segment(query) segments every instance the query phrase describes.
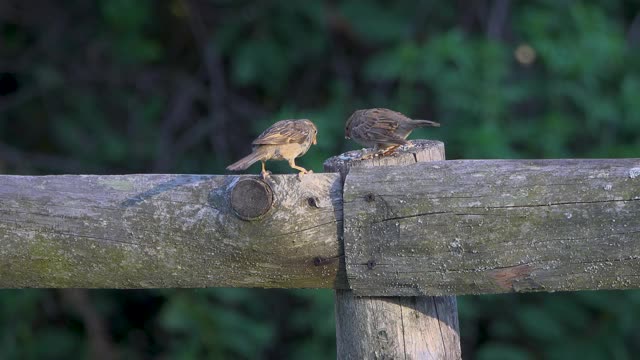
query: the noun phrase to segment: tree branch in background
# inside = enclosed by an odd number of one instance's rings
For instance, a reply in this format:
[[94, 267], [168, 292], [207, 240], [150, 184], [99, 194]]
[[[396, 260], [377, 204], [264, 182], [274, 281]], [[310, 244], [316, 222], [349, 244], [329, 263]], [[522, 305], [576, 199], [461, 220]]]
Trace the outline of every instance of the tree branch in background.
[[184, 5], [188, 14], [187, 18], [195, 40], [200, 49], [204, 67], [209, 81], [209, 93], [210, 109], [212, 120], [216, 125], [216, 131], [210, 134], [210, 142], [217, 157], [224, 159], [229, 158], [227, 136], [227, 123], [228, 115], [224, 105], [227, 94], [227, 90], [224, 75], [224, 66], [218, 52], [208, 40], [208, 36], [205, 25], [195, 1], [191, 0], [184, 0]]
[[627, 41], [628, 45], [632, 47], [635, 46], [640, 46], [640, 12], [638, 12], [631, 23], [629, 27], [629, 29], [627, 33]]
[[175, 141], [173, 146], [173, 150], [175, 154], [179, 154], [183, 153], [192, 147], [196, 145], [202, 141], [206, 136], [215, 130], [216, 124], [209, 119], [205, 118], [199, 120], [196, 124], [190, 127], [179, 137]]
[[486, 33], [488, 38], [492, 39], [497, 41], [502, 39], [507, 17], [509, 12], [510, 0], [495, 0], [492, 5], [490, 11], [488, 20]]
[[198, 96], [198, 86], [194, 80], [183, 76], [178, 79], [174, 94], [160, 128], [156, 151], [156, 156], [154, 160], [153, 172], [165, 172], [171, 169], [179, 153], [175, 151], [174, 144], [172, 140], [173, 135], [180, 126], [191, 115], [194, 102]]
[[95, 308], [92, 303], [87, 289], [64, 289], [60, 291], [62, 301], [70, 306], [82, 318], [89, 344], [89, 353], [87, 358], [101, 360], [108, 360], [117, 359], [117, 349], [115, 348], [103, 319]]

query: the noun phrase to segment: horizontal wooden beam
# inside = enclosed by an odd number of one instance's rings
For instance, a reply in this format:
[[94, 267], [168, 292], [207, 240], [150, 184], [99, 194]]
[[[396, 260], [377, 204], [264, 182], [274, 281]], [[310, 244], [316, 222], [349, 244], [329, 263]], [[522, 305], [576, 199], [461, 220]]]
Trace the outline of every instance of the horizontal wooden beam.
[[265, 184], [251, 176], [157, 175], [93, 176], [44, 176], [40, 177], [0, 176], [0, 288], [31, 287], [142, 288], [178, 287], [215, 287], [344, 288], [344, 274], [338, 272], [340, 251], [337, 235], [342, 227], [341, 181], [338, 174], [309, 174], [299, 179], [293, 175], [272, 176]]
[[640, 159], [610, 159], [606, 160], [513, 160], [441, 161], [397, 167], [353, 168], [344, 184], [345, 258], [349, 284], [357, 295], [432, 295], [640, 288]]
[[[353, 288], [356, 294], [378, 296], [472, 294], [510, 292], [640, 288], [640, 188], [640, 159], [612, 159], [608, 160], [488, 160], [446, 161], [393, 167], [353, 168], [346, 179], [344, 194], [346, 260], [341, 259], [342, 189], [339, 174], [310, 174], [299, 179], [293, 175], [277, 175], [263, 183], [254, 176], [155, 175], [90, 176], [82, 175], [30, 177], [0, 176], [0, 288], [29, 287], [148, 288], [167, 287], [212, 287]], [[340, 264], [345, 260], [348, 278]]]

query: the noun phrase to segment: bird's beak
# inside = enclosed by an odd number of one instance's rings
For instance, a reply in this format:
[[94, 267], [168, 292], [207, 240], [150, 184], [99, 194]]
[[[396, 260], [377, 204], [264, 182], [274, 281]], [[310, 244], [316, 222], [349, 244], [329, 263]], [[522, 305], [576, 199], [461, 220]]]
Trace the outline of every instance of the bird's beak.
[[313, 145], [317, 145], [317, 138], [314, 137], [313, 141]]
[[350, 139], [350, 137], [349, 136], [345, 136], [345, 139]]

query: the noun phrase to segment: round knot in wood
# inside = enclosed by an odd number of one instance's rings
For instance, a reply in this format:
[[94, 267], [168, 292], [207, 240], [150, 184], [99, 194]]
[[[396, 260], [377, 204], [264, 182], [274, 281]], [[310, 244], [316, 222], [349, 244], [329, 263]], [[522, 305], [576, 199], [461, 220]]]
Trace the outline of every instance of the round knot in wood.
[[270, 186], [265, 182], [261, 180], [250, 178], [246, 178], [238, 181], [232, 189], [230, 196], [230, 202], [233, 212], [240, 218], [244, 220], [255, 220], [266, 214], [272, 206], [273, 202], [273, 192]]

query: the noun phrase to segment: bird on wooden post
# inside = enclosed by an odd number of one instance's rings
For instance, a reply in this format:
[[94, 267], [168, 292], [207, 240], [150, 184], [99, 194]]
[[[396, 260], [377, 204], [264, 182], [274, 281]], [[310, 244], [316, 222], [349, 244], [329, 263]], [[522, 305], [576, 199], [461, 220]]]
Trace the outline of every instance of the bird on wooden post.
[[383, 108], [375, 108], [371, 109], [364, 109], [355, 111], [348, 119], [345, 126], [345, 139], [352, 139], [363, 146], [374, 147], [374, 153], [362, 157], [365, 159], [380, 155], [382, 156], [391, 154], [400, 146], [410, 144], [406, 139], [414, 129], [421, 127], [440, 127], [439, 123], [428, 120], [415, 120], [408, 117], [399, 112]]
[[295, 164], [295, 159], [305, 154], [312, 144], [317, 144], [317, 129], [314, 123], [307, 119], [296, 119], [278, 121], [263, 132], [252, 142], [253, 148], [252, 153], [227, 167], [228, 170], [237, 171], [246, 169], [257, 161], [261, 161], [262, 165], [261, 176], [264, 180], [271, 173], [265, 169], [265, 162], [268, 160], [286, 160], [292, 168], [300, 171], [298, 176], [313, 172]]

